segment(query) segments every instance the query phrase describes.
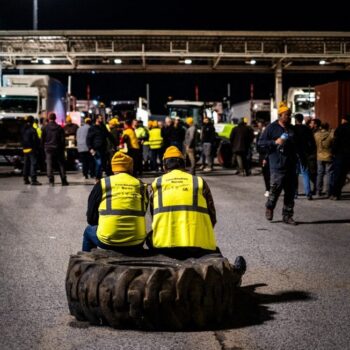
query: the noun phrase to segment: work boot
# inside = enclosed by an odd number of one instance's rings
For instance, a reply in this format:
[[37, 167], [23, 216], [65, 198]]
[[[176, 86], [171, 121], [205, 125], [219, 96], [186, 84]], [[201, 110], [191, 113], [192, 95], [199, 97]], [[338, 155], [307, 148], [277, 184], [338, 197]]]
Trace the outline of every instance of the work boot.
[[27, 176], [26, 178], [25, 176], [24, 181], [25, 186], [26, 185], [30, 184], [30, 182]]
[[43, 185], [41, 183], [36, 180], [32, 180], [31, 185], [34, 186], [38, 186]]
[[242, 275], [246, 272], [247, 267], [245, 259], [241, 256], [237, 256], [234, 262], [234, 267], [237, 271], [238, 272]]
[[69, 182], [68, 184], [67, 180], [65, 176], [63, 179], [62, 177], [62, 186], [69, 186]]
[[54, 178], [53, 177], [51, 178], [50, 176], [49, 181], [49, 183], [53, 188], [54, 184]]
[[297, 225], [297, 222], [291, 217], [287, 216], [283, 216], [283, 221], [285, 224], [292, 225]]
[[265, 216], [267, 220], [272, 221], [273, 217], [273, 209], [266, 208]]

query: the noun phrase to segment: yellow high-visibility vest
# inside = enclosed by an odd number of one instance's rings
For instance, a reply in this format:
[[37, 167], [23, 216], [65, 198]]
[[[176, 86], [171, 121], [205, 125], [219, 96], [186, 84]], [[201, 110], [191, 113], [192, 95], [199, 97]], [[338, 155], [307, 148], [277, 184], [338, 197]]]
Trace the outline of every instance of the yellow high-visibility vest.
[[152, 187], [154, 195], [153, 203], [154, 213], [152, 226], [153, 232], [153, 247], [158, 248], [185, 247], [196, 247], [211, 250], [216, 250], [216, 242], [215, 235], [208, 211], [207, 203], [203, 194], [203, 180], [201, 177], [193, 176], [181, 170], [174, 170], [154, 180]]
[[146, 193], [147, 189], [146, 185], [132, 176], [126, 173], [120, 173], [101, 180], [102, 192], [102, 199], [99, 208], [99, 219], [97, 231], [97, 236], [100, 241], [105, 244], [115, 246], [131, 246], [141, 244], [147, 236], [146, 232], [145, 213], [148, 205]]
[[122, 136], [128, 136], [130, 143], [131, 148], [135, 149], [139, 149], [140, 148], [139, 145], [138, 140], [136, 136], [135, 132], [132, 128], [128, 128], [124, 130]]
[[159, 128], [152, 128], [149, 132], [149, 143], [150, 149], [159, 149], [161, 148], [163, 143], [163, 139], [161, 135], [161, 129]]

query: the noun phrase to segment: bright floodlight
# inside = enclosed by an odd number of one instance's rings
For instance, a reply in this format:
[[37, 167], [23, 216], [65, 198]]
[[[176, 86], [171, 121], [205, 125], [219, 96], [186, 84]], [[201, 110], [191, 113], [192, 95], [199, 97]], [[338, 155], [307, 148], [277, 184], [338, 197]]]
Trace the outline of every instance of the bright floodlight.
[[254, 59], [252, 59], [248, 62], [252, 65], [255, 65], [256, 64], [256, 60]]
[[192, 64], [192, 60], [190, 59], [186, 59], [185, 58], [184, 63], [188, 65]]
[[319, 61], [320, 66], [321, 65], [325, 65], [327, 63], [325, 59], [324, 61], [323, 59]]
[[51, 64], [51, 60], [48, 58], [43, 58], [42, 61], [44, 64]]
[[118, 58], [114, 60], [114, 63], [117, 64], [122, 64], [122, 60]]

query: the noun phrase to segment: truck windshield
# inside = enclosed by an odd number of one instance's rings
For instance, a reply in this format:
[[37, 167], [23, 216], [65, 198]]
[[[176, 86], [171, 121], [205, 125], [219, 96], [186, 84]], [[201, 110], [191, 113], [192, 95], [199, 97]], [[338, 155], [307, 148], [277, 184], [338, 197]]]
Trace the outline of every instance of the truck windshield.
[[37, 108], [38, 100], [37, 96], [15, 96], [1, 95], [0, 98], [0, 113], [35, 113], [37, 112]]
[[194, 121], [197, 125], [197, 126], [201, 126], [202, 124], [202, 114], [203, 110], [201, 107], [187, 106], [169, 106], [169, 116], [173, 118], [177, 116], [180, 117], [183, 122], [185, 122], [187, 117], [193, 117]]
[[295, 105], [295, 113], [309, 114], [313, 114], [315, 109], [315, 98], [314, 94], [297, 94], [299, 95], [295, 95], [294, 101]]

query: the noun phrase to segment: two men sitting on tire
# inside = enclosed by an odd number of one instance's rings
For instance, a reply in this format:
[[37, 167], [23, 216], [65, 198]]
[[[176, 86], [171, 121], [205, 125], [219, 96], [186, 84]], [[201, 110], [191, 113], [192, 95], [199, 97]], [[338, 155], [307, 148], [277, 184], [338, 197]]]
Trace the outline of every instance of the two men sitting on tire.
[[[165, 152], [163, 157], [165, 174], [155, 179], [152, 184], [152, 193], [150, 203], [150, 210], [153, 217], [152, 230], [147, 241], [149, 248], [157, 252], [177, 258], [199, 257], [206, 254], [215, 253], [221, 254], [217, 246], [213, 228], [216, 222], [216, 213], [213, 199], [208, 185], [201, 177], [188, 174], [185, 170], [185, 158], [178, 148], [171, 146]], [[112, 159], [112, 170], [114, 175], [103, 179], [95, 185], [89, 197], [87, 216], [89, 224], [84, 233], [83, 244], [83, 251], [88, 251], [97, 247], [125, 252], [140, 252], [147, 236], [146, 232], [145, 215], [149, 200], [146, 185], [132, 176], [133, 160], [122, 152], [117, 152]], [[245, 260], [239, 256], [235, 262], [235, 266], [244, 272], [246, 268]]]

